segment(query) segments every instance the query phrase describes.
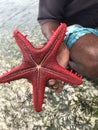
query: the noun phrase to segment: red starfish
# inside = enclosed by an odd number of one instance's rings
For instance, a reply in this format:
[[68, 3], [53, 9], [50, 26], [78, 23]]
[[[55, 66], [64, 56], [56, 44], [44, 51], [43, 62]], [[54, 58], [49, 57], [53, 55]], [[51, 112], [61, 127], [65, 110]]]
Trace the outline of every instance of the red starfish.
[[26, 36], [23, 36], [19, 31], [15, 30], [14, 32], [14, 36], [17, 43], [20, 48], [23, 55], [23, 57], [22, 64], [18, 66], [10, 71], [0, 76], [0, 83], [4, 83], [23, 78], [29, 79], [28, 80], [32, 83], [33, 87], [33, 99], [35, 111], [39, 112], [42, 110], [42, 106], [44, 97], [45, 86], [47, 81], [50, 79], [59, 79], [68, 83], [75, 85], [79, 85], [82, 83], [82, 79], [76, 75], [62, 67], [57, 63], [56, 58], [57, 53], [60, 46], [64, 39], [64, 38], [66, 31], [66, 24], [64, 24], [62, 23], [54, 33], [49, 42], [42, 48], [34, 48], [32, 44], [26, 39]]

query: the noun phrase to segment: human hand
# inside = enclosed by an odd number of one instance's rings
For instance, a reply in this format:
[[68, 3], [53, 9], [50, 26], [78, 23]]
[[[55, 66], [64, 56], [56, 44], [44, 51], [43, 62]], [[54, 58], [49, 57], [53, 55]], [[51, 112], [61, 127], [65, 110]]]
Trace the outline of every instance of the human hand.
[[[57, 60], [58, 64], [65, 68], [66, 68], [67, 64], [68, 66], [69, 56], [69, 51], [65, 43], [62, 43], [62, 44], [58, 52], [57, 56]], [[50, 79], [47, 84], [48, 87], [53, 89], [59, 93], [62, 92], [63, 86], [63, 85], [62, 81], [55, 79]]]

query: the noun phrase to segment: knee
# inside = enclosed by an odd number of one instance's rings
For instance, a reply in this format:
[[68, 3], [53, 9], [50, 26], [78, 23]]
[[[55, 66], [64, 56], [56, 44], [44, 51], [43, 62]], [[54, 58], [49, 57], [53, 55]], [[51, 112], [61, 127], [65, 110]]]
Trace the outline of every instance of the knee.
[[98, 77], [98, 37], [94, 35], [90, 34], [89, 34], [87, 35], [86, 35], [82, 37], [78, 40], [76, 44], [74, 44], [70, 51], [70, 55], [71, 59], [73, 62], [73, 64], [71, 64], [72, 69], [76, 70], [76, 71], [82, 75], [87, 77], [88, 78], [93, 79]]
[[98, 66], [97, 68], [98, 64], [98, 62], [96, 66], [96, 63], [93, 62], [93, 65], [91, 62], [89, 66], [88, 64], [85, 68], [85, 71], [83, 75], [87, 78], [92, 79], [98, 78]]
[[[79, 55], [77, 56], [75, 56], [72, 61], [69, 62], [69, 64], [71, 67], [73, 69], [83, 76], [85, 76], [85, 77], [90, 79], [94, 79], [98, 77], [98, 52], [96, 52], [92, 47], [91, 49], [89, 48], [86, 52], [85, 50], [83, 54], [82, 52], [77, 54]], [[88, 51], [89, 49], [89, 53]]]
[[[93, 79], [97, 78], [98, 76], [98, 50], [96, 50], [96, 48], [92, 48], [90, 49], [89, 47], [89, 52], [87, 56], [87, 59], [85, 59], [84, 67], [85, 71], [84, 75], [88, 78]], [[98, 48], [97, 48], [97, 49], [98, 49]]]

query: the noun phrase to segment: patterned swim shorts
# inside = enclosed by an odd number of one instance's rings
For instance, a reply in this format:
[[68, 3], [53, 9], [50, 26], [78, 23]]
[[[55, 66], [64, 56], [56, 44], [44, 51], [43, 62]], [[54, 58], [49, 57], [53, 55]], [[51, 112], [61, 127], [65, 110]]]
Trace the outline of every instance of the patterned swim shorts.
[[97, 37], [98, 35], [98, 29], [88, 28], [83, 27], [79, 25], [75, 24], [75, 25], [68, 26], [67, 31], [65, 38], [66, 43], [69, 49], [75, 44], [78, 39], [86, 34], [90, 34], [91, 33], [96, 35]]

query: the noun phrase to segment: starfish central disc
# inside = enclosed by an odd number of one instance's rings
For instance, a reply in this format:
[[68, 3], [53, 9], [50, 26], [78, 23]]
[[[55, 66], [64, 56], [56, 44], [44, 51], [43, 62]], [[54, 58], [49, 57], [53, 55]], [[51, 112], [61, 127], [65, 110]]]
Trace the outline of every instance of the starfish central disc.
[[36, 67], [38, 70], [41, 69], [41, 65], [36, 65]]

